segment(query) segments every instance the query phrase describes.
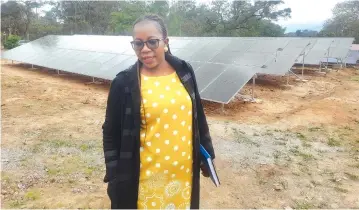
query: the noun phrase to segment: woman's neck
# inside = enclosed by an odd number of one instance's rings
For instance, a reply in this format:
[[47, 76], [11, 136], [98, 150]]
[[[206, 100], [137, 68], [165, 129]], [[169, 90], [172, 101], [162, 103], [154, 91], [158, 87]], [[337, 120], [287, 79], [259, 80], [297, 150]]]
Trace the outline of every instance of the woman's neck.
[[172, 73], [176, 71], [172, 68], [172, 67], [168, 62], [164, 62], [155, 68], [151, 69], [149, 69], [143, 66], [141, 68], [141, 74], [145, 75], [146, 76], [153, 77], [160, 76], [164, 76], [172, 74]]

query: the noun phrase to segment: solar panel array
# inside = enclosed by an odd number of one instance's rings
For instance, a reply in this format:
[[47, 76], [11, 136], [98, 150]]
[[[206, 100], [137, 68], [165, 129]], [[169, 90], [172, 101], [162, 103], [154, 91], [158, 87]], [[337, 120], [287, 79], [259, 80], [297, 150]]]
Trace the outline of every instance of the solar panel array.
[[[338, 38], [333, 37], [329, 38], [307, 38], [310, 40], [311, 44], [308, 48], [306, 48], [304, 54], [305, 52], [304, 62], [305, 64], [314, 65], [319, 65], [322, 59], [327, 57], [331, 58], [344, 59], [346, 58], [349, 51], [351, 45], [354, 40], [354, 38]], [[303, 57], [301, 56], [297, 59], [296, 63], [302, 63]]]
[[[171, 52], [182, 59], [189, 61], [194, 68], [201, 96], [204, 99], [227, 104], [231, 99], [256, 73], [260, 73], [282, 75], [286, 74], [298, 58], [301, 53], [306, 52], [306, 61], [318, 63], [329, 47], [332, 55], [345, 57], [351, 44], [350, 39], [330, 38], [305, 38], [233, 37], [170, 37], [170, 44]], [[110, 80], [114, 78], [117, 73], [135, 63], [137, 58], [130, 44], [132, 37], [126, 36], [99, 36], [75, 35], [73, 36], [47, 36], [3, 53], [3, 57], [9, 59], [54, 69]]]

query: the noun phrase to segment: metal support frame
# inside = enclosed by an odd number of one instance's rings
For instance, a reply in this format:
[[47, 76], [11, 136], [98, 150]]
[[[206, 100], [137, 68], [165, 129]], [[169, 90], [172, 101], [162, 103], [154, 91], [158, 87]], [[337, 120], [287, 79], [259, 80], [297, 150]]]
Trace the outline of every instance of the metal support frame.
[[293, 72], [291, 68], [289, 71], [289, 73], [290, 73], [294, 74], [299, 80], [304, 81], [303, 78], [302, 78]]
[[254, 95], [255, 83], [255, 79], [257, 78], [257, 74], [253, 74], [255, 75], [252, 77], [252, 101], [255, 101]]
[[305, 82], [308, 80], [304, 80], [303, 77], [298, 76], [297, 74], [292, 71], [292, 69], [289, 69], [287, 76], [287, 85], [289, 85], [289, 81], [290, 73], [291, 73], [299, 79], [300, 81]]
[[303, 56], [302, 63], [302, 79], [304, 76], [304, 72], [305, 58], [305, 53], [303, 53], [303, 54], [302, 58]]

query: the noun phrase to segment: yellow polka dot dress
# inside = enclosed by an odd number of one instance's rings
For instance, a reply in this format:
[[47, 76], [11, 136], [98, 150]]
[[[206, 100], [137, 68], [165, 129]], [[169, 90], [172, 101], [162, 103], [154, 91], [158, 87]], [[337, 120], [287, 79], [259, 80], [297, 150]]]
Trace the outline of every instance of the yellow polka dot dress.
[[190, 208], [192, 185], [192, 105], [190, 97], [175, 72], [169, 75], [157, 77], [148, 77], [141, 74], [141, 93], [142, 97], [141, 112], [141, 117], [144, 125], [141, 129], [140, 166], [140, 175], [138, 205], [138, 209], [183, 209]]

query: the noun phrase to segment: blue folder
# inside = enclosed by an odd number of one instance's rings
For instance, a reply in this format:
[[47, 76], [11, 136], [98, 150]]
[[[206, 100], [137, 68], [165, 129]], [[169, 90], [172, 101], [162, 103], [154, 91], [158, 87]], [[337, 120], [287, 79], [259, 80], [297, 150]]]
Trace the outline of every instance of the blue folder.
[[219, 187], [220, 183], [215, 167], [213, 163], [212, 158], [210, 155], [202, 145], [200, 145], [200, 151], [204, 160], [205, 160], [206, 165], [210, 174], [210, 176], [213, 182], [216, 186], [217, 187]]

